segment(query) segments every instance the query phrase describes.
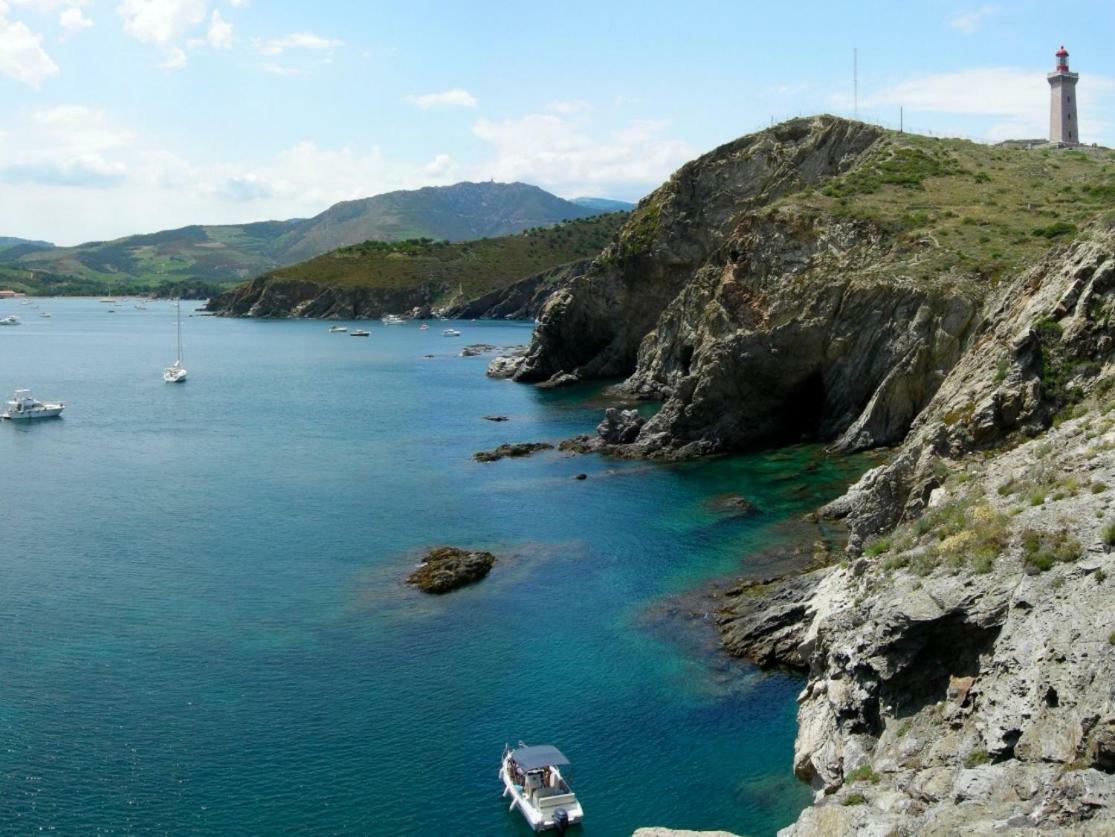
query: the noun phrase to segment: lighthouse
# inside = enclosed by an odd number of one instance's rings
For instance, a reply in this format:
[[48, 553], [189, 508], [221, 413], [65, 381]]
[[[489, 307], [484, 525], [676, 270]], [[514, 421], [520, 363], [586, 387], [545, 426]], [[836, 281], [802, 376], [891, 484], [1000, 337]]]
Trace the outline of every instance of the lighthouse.
[[1062, 145], [1074, 146], [1080, 143], [1075, 90], [1079, 75], [1069, 70], [1069, 52], [1062, 46], [1056, 54], [1057, 63], [1055, 70], [1047, 75], [1051, 90], [1050, 131], [1050, 142]]

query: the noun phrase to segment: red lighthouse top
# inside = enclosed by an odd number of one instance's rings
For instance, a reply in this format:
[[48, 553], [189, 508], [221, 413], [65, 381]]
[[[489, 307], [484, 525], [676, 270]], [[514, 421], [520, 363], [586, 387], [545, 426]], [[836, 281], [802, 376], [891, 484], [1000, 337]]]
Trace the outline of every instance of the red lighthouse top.
[[1063, 45], [1062, 45], [1056, 54], [1058, 61], [1056, 68], [1057, 72], [1068, 72], [1068, 60], [1069, 54]]

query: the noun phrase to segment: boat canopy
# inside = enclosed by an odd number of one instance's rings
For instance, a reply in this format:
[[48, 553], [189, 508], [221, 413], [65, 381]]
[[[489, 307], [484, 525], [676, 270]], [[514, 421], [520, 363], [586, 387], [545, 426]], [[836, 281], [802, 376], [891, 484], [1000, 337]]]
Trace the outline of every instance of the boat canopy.
[[523, 746], [512, 751], [511, 757], [522, 771], [528, 772], [550, 766], [564, 766], [570, 764], [569, 760], [555, 747], [550, 745]]

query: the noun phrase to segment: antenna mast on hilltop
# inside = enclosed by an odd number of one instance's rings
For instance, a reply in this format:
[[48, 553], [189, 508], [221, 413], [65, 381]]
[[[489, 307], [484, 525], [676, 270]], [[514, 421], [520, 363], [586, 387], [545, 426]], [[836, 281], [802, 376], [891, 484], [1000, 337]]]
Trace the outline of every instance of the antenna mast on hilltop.
[[854, 117], [858, 120], [858, 48], [853, 48], [853, 75], [854, 97]]

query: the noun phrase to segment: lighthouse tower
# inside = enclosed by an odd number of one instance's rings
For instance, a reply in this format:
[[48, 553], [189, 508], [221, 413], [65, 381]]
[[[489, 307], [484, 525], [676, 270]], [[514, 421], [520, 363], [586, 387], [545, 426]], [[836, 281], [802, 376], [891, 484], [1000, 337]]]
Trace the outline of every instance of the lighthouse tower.
[[1069, 71], [1069, 52], [1062, 46], [1056, 54], [1057, 62], [1055, 71], [1048, 74], [1047, 78], [1051, 87], [1050, 142], [1070, 146], [1078, 145], [1080, 141], [1075, 90], [1079, 75]]

